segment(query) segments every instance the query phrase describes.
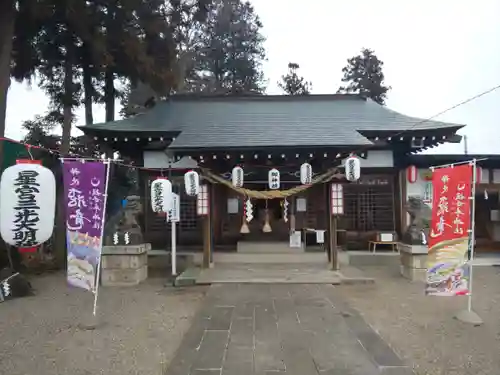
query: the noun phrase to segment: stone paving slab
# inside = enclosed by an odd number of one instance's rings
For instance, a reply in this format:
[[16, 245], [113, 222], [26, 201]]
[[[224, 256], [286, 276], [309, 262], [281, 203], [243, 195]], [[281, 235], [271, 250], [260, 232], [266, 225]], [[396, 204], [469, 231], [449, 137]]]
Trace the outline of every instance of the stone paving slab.
[[394, 352], [357, 312], [345, 304], [333, 291], [333, 285], [297, 284], [215, 284], [211, 288], [202, 307], [195, 318], [192, 326], [184, 338], [174, 359], [164, 375], [397, 375], [412, 375], [412, 369], [405, 365]]

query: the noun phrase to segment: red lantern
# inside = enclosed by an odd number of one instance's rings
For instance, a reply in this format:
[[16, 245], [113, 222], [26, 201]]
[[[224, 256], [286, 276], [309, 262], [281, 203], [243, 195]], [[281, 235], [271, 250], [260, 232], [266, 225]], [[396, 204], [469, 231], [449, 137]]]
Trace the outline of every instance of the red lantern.
[[421, 177], [426, 181], [432, 181], [432, 177], [433, 173], [430, 169], [426, 169], [421, 173]]
[[416, 167], [412, 165], [407, 168], [407, 179], [409, 183], [414, 183], [417, 181], [418, 177], [418, 172]]

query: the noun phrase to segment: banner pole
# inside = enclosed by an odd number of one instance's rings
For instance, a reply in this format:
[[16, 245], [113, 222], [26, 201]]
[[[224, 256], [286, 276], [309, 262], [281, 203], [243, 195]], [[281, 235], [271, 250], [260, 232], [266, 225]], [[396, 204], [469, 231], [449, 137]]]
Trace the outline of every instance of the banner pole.
[[473, 265], [475, 246], [475, 204], [476, 200], [475, 200], [477, 177], [477, 163], [476, 159], [473, 159], [473, 173], [472, 177], [471, 202], [471, 217], [470, 240], [469, 268], [469, 283], [468, 306], [468, 311], [471, 312], [472, 310], [472, 299], [473, 277]]
[[467, 309], [460, 312], [456, 315], [456, 319], [457, 319], [463, 322], [477, 326], [481, 325], [483, 321], [477, 313], [472, 308], [472, 298], [473, 276], [473, 265], [475, 245], [475, 199], [477, 176], [477, 159], [473, 159], [471, 162], [472, 166], [472, 178], [471, 197], [468, 198], [471, 200], [471, 216], [469, 234], [469, 249], [470, 251], [467, 264], [469, 271], [469, 275]]
[[101, 239], [99, 247], [100, 247], [99, 256], [99, 260], [97, 266], [97, 271], [95, 288], [94, 292], [93, 315], [94, 319], [96, 317], [98, 296], [100, 279], [101, 270], [102, 250], [104, 238], [104, 229], [106, 213], [106, 208], [108, 197], [108, 191], [111, 162], [111, 159], [107, 158], [104, 163], [106, 166], [105, 185], [103, 206], [101, 224]]
[[488, 160], [488, 158], [480, 158], [478, 159], [471, 159], [464, 161], [447, 164], [444, 164], [430, 167], [431, 170], [442, 168], [444, 168], [451, 167], [459, 165], [468, 164], [472, 165], [473, 161], [474, 162]]

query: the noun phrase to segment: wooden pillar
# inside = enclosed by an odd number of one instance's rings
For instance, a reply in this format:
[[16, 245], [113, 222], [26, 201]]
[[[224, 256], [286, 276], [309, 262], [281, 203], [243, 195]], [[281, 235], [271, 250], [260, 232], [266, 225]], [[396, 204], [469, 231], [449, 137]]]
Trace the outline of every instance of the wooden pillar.
[[[208, 214], [203, 216], [202, 219], [203, 243], [203, 262], [202, 264], [203, 268], [209, 268], [211, 263], [212, 255], [212, 249], [213, 245], [212, 236], [211, 212], [213, 205], [209, 198], [208, 205], [208, 210], [209, 210]], [[207, 182], [207, 193], [208, 197], [211, 197], [211, 186]]]
[[409, 224], [408, 221], [408, 214], [406, 210], [407, 198], [406, 200], [407, 190], [407, 185], [406, 170], [404, 169], [398, 171], [399, 193], [400, 198], [399, 202], [400, 208], [400, 232], [401, 236], [404, 234]]

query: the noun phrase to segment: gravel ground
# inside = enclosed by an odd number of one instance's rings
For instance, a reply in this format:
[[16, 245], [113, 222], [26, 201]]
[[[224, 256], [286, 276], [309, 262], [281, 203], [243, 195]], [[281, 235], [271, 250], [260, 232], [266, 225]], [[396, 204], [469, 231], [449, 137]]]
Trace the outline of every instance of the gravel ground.
[[500, 375], [500, 268], [492, 267], [474, 267], [473, 289], [474, 293], [473, 302], [474, 309], [484, 321], [483, 326], [475, 327], [460, 322], [452, 318], [456, 312], [467, 306], [466, 297], [425, 297], [423, 283], [407, 281], [400, 276], [397, 271], [386, 268], [368, 267], [363, 270], [367, 276], [376, 277], [376, 284], [344, 286], [337, 288], [338, 293], [345, 297], [351, 306], [359, 310], [369, 324], [381, 334], [401, 357], [414, 364], [417, 375]]
[[13, 300], [0, 304], [0, 375], [77, 375], [104, 374], [108, 375], [143, 374], [153, 375], [160, 374], [172, 358], [206, 291], [202, 288], [175, 289], [171, 287], [164, 287], [161, 279], [151, 279], [137, 287], [127, 288], [101, 288], [99, 296], [99, 326], [94, 330], [84, 330], [79, 328], [82, 322], [88, 322], [92, 313], [93, 295], [87, 292], [67, 287], [63, 275], [58, 274], [33, 278], [32, 282], [37, 292], [37, 296]]

